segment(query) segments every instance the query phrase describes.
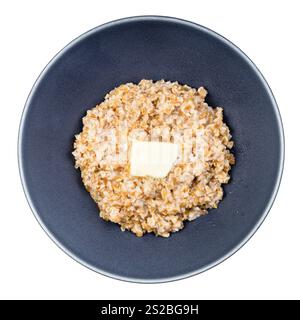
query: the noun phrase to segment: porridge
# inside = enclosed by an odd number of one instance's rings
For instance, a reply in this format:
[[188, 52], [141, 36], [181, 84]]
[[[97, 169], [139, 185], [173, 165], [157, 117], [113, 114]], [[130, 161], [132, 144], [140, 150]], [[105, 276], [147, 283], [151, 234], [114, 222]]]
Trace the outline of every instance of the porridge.
[[[235, 160], [230, 150], [233, 145], [229, 129], [223, 121], [223, 109], [219, 107], [211, 108], [205, 101], [207, 91], [202, 87], [196, 89], [174, 82], [143, 80], [137, 84], [129, 83], [121, 85], [106, 95], [104, 101], [87, 112], [83, 120], [83, 130], [76, 136], [74, 147], [75, 167], [81, 169], [81, 176], [85, 187], [99, 207], [100, 216], [105, 220], [119, 224], [122, 230], [130, 230], [139, 237], [151, 232], [164, 237], [183, 228], [185, 220], [192, 220], [207, 213], [208, 209], [217, 207], [223, 196], [222, 184], [229, 183], [229, 171]], [[144, 163], [147, 159], [146, 152], [151, 153], [151, 161]], [[166, 157], [172, 149], [172, 157]]]

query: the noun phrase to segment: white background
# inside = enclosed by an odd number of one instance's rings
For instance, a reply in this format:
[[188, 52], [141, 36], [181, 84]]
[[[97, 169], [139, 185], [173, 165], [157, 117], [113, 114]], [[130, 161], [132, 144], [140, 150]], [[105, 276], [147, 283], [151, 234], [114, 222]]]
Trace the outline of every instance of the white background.
[[[160, 0], [108, 1], [2, 1], [0, 5], [0, 78], [1, 114], [0, 137], [1, 141], [0, 174], [0, 299], [152, 299], [157, 298], [180, 299], [275, 299], [300, 298], [300, 211], [299, 207], [300, 193], [299, 181], [300, 177], [299, 141], [300, 119], [300, 58], [299, 41], [300, 19], [296, 1], [199, 1], [179, 0], [165, 1]], [[27, 96], [35, 80], [44, 66], [63, 46], [82, 33], [100, 24], [122, 17], [150, 14], [174, 16], [197, 22], [222, 34], [236, 44], [253, 60], [269, 82], [279, 105], [285, 129], [286, 143], [286, 163], [281, 187], [274, 205], [268, 217], [254, 237], [235, 255], [220, 265], [205, 273], [191, 278], [171, 283], [146, 285], [127, 283], [105, 277], [89, 270], [71, 259], [53, 243], [39, 226], [31, 212], [24, 197], [19, 177], [17, 163], [17, 134], [21, 113]]]

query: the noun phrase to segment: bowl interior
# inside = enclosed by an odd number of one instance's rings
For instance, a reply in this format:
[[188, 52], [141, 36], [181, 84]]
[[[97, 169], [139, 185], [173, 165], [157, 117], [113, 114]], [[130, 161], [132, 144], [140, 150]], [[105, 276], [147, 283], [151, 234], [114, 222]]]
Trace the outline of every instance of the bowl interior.
[[[265, 82], [251, 62], [238, 50], [226, 40], [202, 27], [175, 19], [152, 17], [144, 17], [117, 21], [95, 29], [75, 40], [53, 59], [36, 83], [27, 102], [21, 125], [19, 154], [22, 179], [27, 196], [33, 210], [45, 229], [62, 248], [79, 261], [95, 270], [118, 278], [141, 281], [158, 281], [183, 277], [203, 270], [228, 256], [250, 236], [266, 214], [278, 186], [282, 163], [282, 137], [281, 126], [275, 102]], [[218, 209], [211, 210], [208, 215], [186, 224], [185, 228], [166, 239], [149, 234], [139, 239], [129, 232], [121, 232], [118, 225], [106, 222], [99, 218], [97, 208], [82, 184], [79, 171], [74, 169], [74, 161], [71, 154], [75, 134], [80, 132], [82, 127], [81, 119], [87, 110], [103, 100], [105, 94], [118, 85], [129, 82], [138, 82], [142, 79], [165, 80], [177, 81], [195, 87], [204, 86], [209, 90], [208, 101], [211, 106], [223, 106], [226, 121], [233, 135], [236, 164], [231, 172], [231, 181], [225, 188], [225, 196]]]

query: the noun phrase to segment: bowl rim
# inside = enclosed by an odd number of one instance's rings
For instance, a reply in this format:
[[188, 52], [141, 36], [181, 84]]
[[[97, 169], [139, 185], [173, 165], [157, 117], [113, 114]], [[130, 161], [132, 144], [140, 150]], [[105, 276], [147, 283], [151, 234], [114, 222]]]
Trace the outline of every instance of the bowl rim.
[[[48, 63], [41, 72], [34, 83], [25, 103], [21, 116], [18, 134], [17, 151], [19, 173], [23, 190], [27, 201], [32, 212], [41, 227], [53, 242], [64, 252], [77, 262], [91, 270], [108, 277], [123, 281], [143, 284], [148, 283], [161, 283], [179, 280], [191, 277], [206, 271], [218, 265], [226, 260], [234, 254], [240, 249], [249, 241], [259, 228], [267, 216], [274, 202], [278, 192], [283, 173], [285, 153], [285, 141], [282, 120], [278, 106], [274, 96], [265, 78], [250, 58], [238, 47], [226, 38], [214, 31], [208, 28], [193, 22], [179, 18], [166, 16], [154, 15], [140, 15], [127, 17], [111, 21], [98, 26], [83, 33], [70, 42], [57, 53]], [[187, 26], [208, 34], [218, 39], [227, 45], [246, 61], [261, 81], [272, 103], [276, 117], [279, 136], [280, 160], [276, 180], [269, 200], [260, 218], [248, 234], [235, 247], [218, 259], [202, 267], [191, 272], [170, 277], [147, 279], [131, 277], [126, 277], [116, 274], [108, 272], [92, 265], [82, 259], [76, 254], [67, 249], [64, 244], [59, 241], [41, 220], [33, 202], [28, 188], [24, 173], [22, 145], [24, 129], [29, 108], [35, 91], [47, 72], [58, 59], [68, 50], [87, 37], [95, 33], [120, 24], [128, 22], [137, 22], [140, 21], [151, 21], [172, 22], [180, 25]]]

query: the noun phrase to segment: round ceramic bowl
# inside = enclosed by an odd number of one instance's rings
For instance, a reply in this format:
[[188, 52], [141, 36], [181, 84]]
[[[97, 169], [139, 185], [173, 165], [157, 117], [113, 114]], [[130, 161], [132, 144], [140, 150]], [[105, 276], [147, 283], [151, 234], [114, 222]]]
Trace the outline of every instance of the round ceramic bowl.
[[[95, 28], [74, 40], [55, 56], [43, 71], [34, 85], [26, 103], [21, 122], [19, 136], [19, 167], [24, 190], [32, 211], [42, 227], [54, 242], [70, 256], [88, 268], [110, 277], [137, 282], [161, 282], [185, 278], [202, 272], [225, 260], [245, 244], [264, 220], [276, 196], [283, 168], [284, 148], [283, 130], [278, 109], [271, 91], [262, 75], [245, 54], [229, 41], [216, 33], [197, 24], [169, 17], [145, 16], [117, 20]], [[208, 105], [223, 107], [226, 121], [231, 130], [235, 144], [233, 151], [236, 158], [236, 164], [231, 171], [231, 182], [224, 187], [225, 195], [218, 208], [210, 211], [208, 215], [186, 223], [185, 228], [167, 238], [157, 237], [150, 233], [140, 238], [129, 232], [121, 232], [118, 225], [100, 220], [97, 207], [82, 184], [79, 171], [74, 169], [74, 160], [71, 154], [75, 134], [82, 130], [81, 120], [87, 110], [103, 100], [105, 94], [118, 85], [129, 82], [138, 83], [141, 79], [166, 80], [176, 81], [196, 88], [202, 86], [208, 88]]]

